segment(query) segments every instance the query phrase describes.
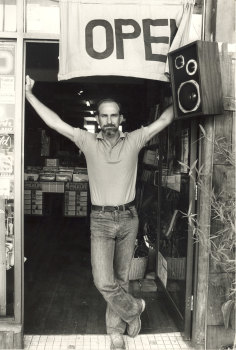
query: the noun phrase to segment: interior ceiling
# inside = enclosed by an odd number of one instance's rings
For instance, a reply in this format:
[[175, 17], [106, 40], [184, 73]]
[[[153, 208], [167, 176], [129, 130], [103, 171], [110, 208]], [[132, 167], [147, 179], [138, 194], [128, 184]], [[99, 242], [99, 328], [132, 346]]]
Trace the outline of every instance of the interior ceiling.
[[[137, 119], [137, 124], [140, 124], [140, 120], [147, 119], [146, 113], [147, 95], [147, 90], [148, 80], [143, 79], [115, 76], [97, 76], [78, 78], [58, 82], [57, 77], [58, 69], [59, 43], [50, 43], [34, 42], [32, 43], [27, 43], [26, 50], [26, 73], [36, 81], [34, 89], [35, 94], [47, 105], [53, 109], [65, 119], [70, 120], [92, 116], [91, 111], [96, 111], [96, 103], [103, 98], [110, 97], [118, 100], [123, 107], [123, 112], [125, 117], [133, 122]], [[154, 85], [157, 90], [157, 96], [160, 83], [155, 81]], [[86, 106], [86, 101], [90, 101], [90, 106]]]

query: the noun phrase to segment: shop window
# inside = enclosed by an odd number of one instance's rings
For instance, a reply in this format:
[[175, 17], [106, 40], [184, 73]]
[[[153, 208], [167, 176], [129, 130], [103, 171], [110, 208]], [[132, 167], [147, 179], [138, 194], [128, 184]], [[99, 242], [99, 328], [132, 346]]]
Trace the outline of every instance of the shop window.
[[0, 274], [1, 278], [0, 289], [0, 316], [13, 316], [14, 294], [14, 251], [17, 247], [14, 247], [14, 167], [15, 148], [14, 145], [14, 127], [15, 105], [15, 43], [0, 43]]
[[0, 31], [5, 32], [15, 32], [16, 30], [16, 0], [0, 0]]
[[59, 3], [58, 1], [44, 0], [26, 0], [26, 31], [29, 32], [45, 33], [52, 34], [60, 34], [60, 20]]

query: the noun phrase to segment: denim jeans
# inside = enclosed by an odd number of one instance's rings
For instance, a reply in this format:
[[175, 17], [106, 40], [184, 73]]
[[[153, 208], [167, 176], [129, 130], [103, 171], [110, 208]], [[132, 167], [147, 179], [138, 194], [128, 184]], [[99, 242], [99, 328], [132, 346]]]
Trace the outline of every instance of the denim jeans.
[[140, 304], [137, 299], [128, 293], [129, 281], [129, 272], [135, 244], [138, 228], [138, 216], [135, 207], [130, 207], [130, 209], [125, 211], [116, 211], [112, 212], [96, 211], [91, 211], [91, 258], [93, 277], [95, 285], [103, 296], [107, 303], [106, 318], [106, 326], [108, 334], [116, 332], [123, 334], [126, 328], [126, 323], [130, 322], [140, 314]]

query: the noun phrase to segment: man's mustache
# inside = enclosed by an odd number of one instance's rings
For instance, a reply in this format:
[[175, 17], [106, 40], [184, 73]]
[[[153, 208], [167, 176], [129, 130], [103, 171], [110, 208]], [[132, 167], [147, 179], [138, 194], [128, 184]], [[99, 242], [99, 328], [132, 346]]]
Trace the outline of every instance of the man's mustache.
[[104, 130], [106, 128], [116, 128], [116, 126], [112, 124], [107, 124], [103, 126]]

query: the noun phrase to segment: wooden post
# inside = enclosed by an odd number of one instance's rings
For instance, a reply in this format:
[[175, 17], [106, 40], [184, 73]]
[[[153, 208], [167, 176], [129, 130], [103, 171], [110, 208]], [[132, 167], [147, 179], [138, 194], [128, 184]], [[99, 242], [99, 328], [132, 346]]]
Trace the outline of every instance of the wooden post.
[[[235, 114], [235, 59], [236, 55], [234, 15], [235, 5], [235, 0], [215, 0], [216, 4], [215, 12], [214, 31], [214, 40], [221, 43], [220, 48], [221, 71], [224, 103], [224, 114], [215, 117], [215, 136], [216, 140], [228, 143], [229, 150], [231, 149], [230, 144], [232, 144], [232, 150], [235, 150], [235, 132], [234, 128]], [[230, 287], [230, 279], [227, 274], [214, 264], [210, 258], [209, 277], [209, 287], [207, 317], [207, 340], [206, 349], [218, 349], [233, 344], [235, 334], [235, 330], [230, 327], [226, 330], [223, 323], [223, 316], [221, 310], [221, 306], [227, 299]], [[227, 193], [234, 193], [235, 187], [234, 167], [229, 165], [224, 156], [216, 150], [213, 161], [213, 186], [217, 194], [221, 193], [227, 200]], [[213, 221], [211, 233], [214, 237], [217, 231], [217, 223]]]
[[5, 201], [1, 196], [0, 199], [0, 316], [6, 316], [6, 257], [5, 238]]
[[[205, 191], [200, 192], [199, 201], [199, 209], [198, 213], [200, 222], [199, 228], [203, 233], [201, 242], [198, 244], [197, 259], [197, 272], [196, 293], [195, 314], [193, 326], [193, 340], [195, 347], [202, 349], [212, 349], [220, 348], [219, 339], [216, 335], [222, 329], [220, 337], [224, 334], [224, 338], [230, 340], [230, 332], [219, 326], [209, 325], [209, 321], [212, 320], [213, 307], [214, 309], [214, 316], [217, 312], [216, 307], [216, 303], [211, 302], [211, 290], [208, 294], [208, 289], [214, 276], [209, 274], [209, 260], [208, 245], [210, 233], [210, 221], [211, 217], [209, 192], [212, 187], [212, 174], [216, 179], [216, 172], [215, 159], [213, 143], [216, 134], [220, 124], [221, 130], [230, 128], [231, 123], [224, 112], [224, 116], [211, 117], [206, 119], [204, 126], [207, 140], [202, 141], [202, 148], [200, 152], [201, 164], [205, 165], [203, 180], [205, 184]], [[214, 40], [219, 41], [232, 42], [233, 33], [234, 29], [232, 24], [234, 1], [216, 0], [206, 0], [205, 25], [204, 24], [205, 34], [204, 39], [210, 41]], [[233, 89], [231, 82], [233, 78], [232, 69], [227, 70], [227, 65], [221, 60], [222, 65], [221, 68], [223, 81], [224, 101], [225, 109], [231, 110], [235, 108], [235, 99], [232, 94]], [[216, 136], [228, 136], [225, 138], [229, 141], [230, 135], [225, 132], [221, 133]], [[225, 181], [225, 177], [219, 190], [222, 190]], [[225, 75], [226, 70], [228, 74], [228, 79]], [[229, 19], [227, 13], [231, 14]], [[220, 176], [218, 171], [217, 177]], [[211, 305], [211, 313], [209, 311]]]
[[201, 179], [204, 185], [199, 194], [199, 211], [198, 215], [199, 219], [199, 230], [201, 239], [199, 240], [198, 263], [198, 271], [197, 292], [195, 309], [196, 307], [196, 317], [193, 332], [193, 340], [196, 346], [201, 349], [205, 349], [206, 336], [205, 338], [206, 330], [206, 315], [208, 295], [209, 258], [209, 245], [211, 213], [211, 200], [209, 194], [211, 192], [212, 184], [213, 161], [214, 139], [214, 117], [207, 117], [203, 126], [205, 130], [206, 136], [203, 138], [202, 143], [201, 163], [204, 167]]

